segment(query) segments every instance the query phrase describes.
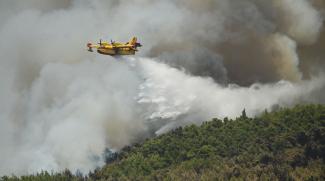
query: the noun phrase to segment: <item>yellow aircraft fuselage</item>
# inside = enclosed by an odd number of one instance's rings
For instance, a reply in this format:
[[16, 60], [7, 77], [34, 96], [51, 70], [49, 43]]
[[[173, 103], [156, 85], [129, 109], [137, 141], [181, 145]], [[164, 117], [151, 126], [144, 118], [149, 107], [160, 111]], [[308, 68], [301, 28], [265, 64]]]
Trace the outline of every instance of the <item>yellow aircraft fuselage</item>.
[[137, 38], [135, 37], [133, 37], [130, 41], [124, 44], [123, 43], [113, 42], [109, 43], [100, 41], [101, 42], [97, 44], [87, 43], [88, 51], [93, 52], [93, 48], [96, 48], [98, 53], [106, 55], [112, 55], [110, 56], [121, 55], [134, 55], [136, 51], [138, 51], [137, 47], [141, 47], [142, 46], [141, 44], [137, 42]]

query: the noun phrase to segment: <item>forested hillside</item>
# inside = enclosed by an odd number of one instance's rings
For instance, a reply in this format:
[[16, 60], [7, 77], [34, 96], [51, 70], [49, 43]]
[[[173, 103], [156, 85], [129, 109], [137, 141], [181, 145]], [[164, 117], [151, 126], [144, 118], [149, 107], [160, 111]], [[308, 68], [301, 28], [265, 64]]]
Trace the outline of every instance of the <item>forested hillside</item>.
[[76, 176], [67, 171], [62, 173], [52, 174], [45, 172], [35, 175], [19, 177], [2, 177], [2, 180], [80, 180], [84, 179], [93, 180], [231, 180], [301, 180], [325, 180], [325, 106], [319, 105], [301, 105], [290, 109], [283, 108], [271, 113], [266, 112], [255, 118], [248, 118], [244, 110], [241, 116], [234, 120], [224, 118], [223, 120], [215, 119], [204, 123], [200, 126], [193, 125], [175, 129], [168, 133], [125, 148], [118, 153], [108, 153], [106, 166], [84, 176]]

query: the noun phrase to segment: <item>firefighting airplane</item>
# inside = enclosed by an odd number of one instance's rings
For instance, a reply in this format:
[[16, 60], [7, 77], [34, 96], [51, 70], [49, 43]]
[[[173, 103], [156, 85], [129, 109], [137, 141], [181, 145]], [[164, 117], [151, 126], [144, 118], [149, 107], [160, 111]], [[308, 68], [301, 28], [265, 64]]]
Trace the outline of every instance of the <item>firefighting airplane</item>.
[[141, 44], [137, 42], [137, 38], [135, 37], [133, 37], [129, 42], [125, 43], [123, 43], [115, 42], [111, 40], [111, 43], [110, 43], [100, 40], [101, 41], [97, 44], [87, 43], [88, 51], [93, 52], [93, 48], [96, 48], [98, 53], [106, 55], [114, 56], [119, 55], [134, 55], [136, 51], [138, 51], [137, 47], [141, 47], [142, 46]]

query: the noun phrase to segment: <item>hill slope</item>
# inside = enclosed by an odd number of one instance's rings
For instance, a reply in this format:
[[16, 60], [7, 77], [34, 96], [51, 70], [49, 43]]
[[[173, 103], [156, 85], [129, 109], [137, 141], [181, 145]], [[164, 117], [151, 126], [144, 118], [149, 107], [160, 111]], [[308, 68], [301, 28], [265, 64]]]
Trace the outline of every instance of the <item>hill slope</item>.
[[[21, 177], [22, 180], [56, 179], [65, 180], [78, 179], [101, 180], [219, 180], [239, 179], [256, 180], [262, 179], [283, 180], [301, 179], [306, 180], [325, 180], [325, 168], [324, 163], [325, 159], [325, 106], [319, 105], [295, 106], [290, 109], [284, 108], [272, 113], [267, 113], [255, 118], [247, 118], [244, 110], [240, 117], [234, 120], [224, 119], [225, 120], [214, 119], [199, 126], [192, 125], [182, 128], [178, 128], [166, 134], [147, 140], [140, 144], [125, 148], [119, 153], [107, 153], [107, 165], [84, 177], [71, 175], [68, 170], [63, 173], [51, 175], [46, 172], [41, 173], [35, 176], [29, 176]], [[3, 177], [2, 180], [16, 180], [18, 177]]]

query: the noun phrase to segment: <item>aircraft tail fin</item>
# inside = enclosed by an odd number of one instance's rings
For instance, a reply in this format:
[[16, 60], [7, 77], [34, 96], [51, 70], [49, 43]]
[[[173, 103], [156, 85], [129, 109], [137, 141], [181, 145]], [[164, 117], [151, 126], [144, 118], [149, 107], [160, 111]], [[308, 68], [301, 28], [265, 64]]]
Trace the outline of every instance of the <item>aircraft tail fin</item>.
[[135, 37], [134, 37], [128, 42], [129, 44], [134, 46], [137, 42], [137, 38]]
[[141, 44], [137, 42], [137, 38], [135, 37], [134, 37], [127, 43], [135, 47], [136, 48], [137, 47], [141, 47], [142, 45]]

